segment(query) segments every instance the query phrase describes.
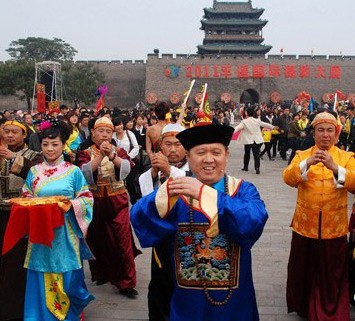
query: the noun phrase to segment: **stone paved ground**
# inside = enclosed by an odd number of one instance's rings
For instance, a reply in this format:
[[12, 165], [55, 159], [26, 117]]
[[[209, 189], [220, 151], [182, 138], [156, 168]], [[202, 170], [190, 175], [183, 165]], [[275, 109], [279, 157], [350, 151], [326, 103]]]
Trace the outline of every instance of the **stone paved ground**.
[[[285, 185], [282, 180], [281, 173], [287, 163], [279, 158], [275, 161], [263, 160], [261, 164], [261, 175], [256, 175], [255, 171], [243, 172], [239, 169], [242, 168], [243, 148], [232, 141], [231, 146], [231, 155], [229, 163], [229, 174], [250, 181], [256, 185], [265, 203], [269, 214], [269, 218], [263, 234], [253, 249], [253, 265], [254, 279], [260, 316], [260, 321], [301, 321], [302, 319], [293, 314], [287, 314], [285, 295], [286, 271], [290, 245], [291, 232], [289, 227], [296, 198], [296, 190]], [[89, 279], [89, 273], [87, 270], [87, 281], [89, 289], [97, 298], [86, 310], [86, 321], [143, 320], [148, 320], [147, 303], [147, 288], [150, 272], [150, 249], [144, 249], [143, 254], [136, 258], [137, 270], [137, 289], [140, 295], [136, 299], [132, 300], [123, 297], [109, 284], [98, 287], [91, 283]], [[355, 321], [355, 309], [351, 309], [352, 321]], [[254, 168], [252, 159], [249, 168]]]

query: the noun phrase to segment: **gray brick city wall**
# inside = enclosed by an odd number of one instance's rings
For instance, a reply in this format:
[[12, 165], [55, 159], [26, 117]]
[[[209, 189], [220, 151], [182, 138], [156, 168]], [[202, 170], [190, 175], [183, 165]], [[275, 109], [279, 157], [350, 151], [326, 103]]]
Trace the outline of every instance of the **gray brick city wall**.
[[[299, 92], [304, 90], [310, 93], [319, 103], [324, 93], [333, 93], [337, 89], [346, 93], [355, 93], [355, 56], [334, 56], [286, 55], [282, 57], [278, 55], [269, 55], [265, 57], [233, 56], [206, 56], [179, 54], [148, 54], [147, 60], [101, 61], [79, 61], [75, 63], [92, 63], [104, 72], [109, 89], [105, 103], [113, 107], [130, 108], [135, 106], [137, 102], [142, 101], [148, 92], [155, 92], [161, 100], [168, 100], [172, 92], [183, 94], [188, 88], [190, 77], [197, 79], [192, 95], [200, 91], [202, 84], [208, 83], [210, 101], [216, 101], [222, 92], [230, 92], [234, 101], [239, 102], [243, 91], [251, 89], [258, 93], [260, 101], [269, 101], [271, 93], [275, 91], [279, 92], [283, 99], [293, 99]], [[0, 109], [26, 109], [26, 103], [13, 97], [0, 96]], [[249, 76], [240, 77], [238, 71], [241, 66], [247, 66]], [[270, 66], [278, 68], [280, 74], [272, 77], [269, 76]], [[300, 76], [302, 68], [309, 68], [310, 76]], [[254, 78], [253, 73], [254, 68], [259, 68], [259, 75]], [[331, 76], [331, 69], [341, 71], [341, 75], [335, 73]], [[292, 77], [292, 70], [297, 73]], [[287, 69], [289, 73], [286, 77]]]

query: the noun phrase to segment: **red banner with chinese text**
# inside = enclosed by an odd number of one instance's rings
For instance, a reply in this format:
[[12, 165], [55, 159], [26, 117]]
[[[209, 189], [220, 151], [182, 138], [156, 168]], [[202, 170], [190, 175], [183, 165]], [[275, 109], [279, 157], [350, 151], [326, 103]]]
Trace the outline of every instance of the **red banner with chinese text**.
[[244, 79], [251, 78], [258, 79], [267, 78], [277, 78], [294, 79], [298, 78], [303, 79], [311, 78], [318, 79], [341, 79], [342, 73], [341, 66], [337, 65], [324, 66], [320, 65], [315, 66], [304, 64], [301, 65], [291, 64], [282, 65], [278, 64], [247, 64], [233, 65], [229, 64], [213, 65], [202, 65], [197, 64], [193, 65], [189, 65], [185, 66], [185, 77], [190, 79], [209, 78], [219, 78], [223, 79], [236, 78]]

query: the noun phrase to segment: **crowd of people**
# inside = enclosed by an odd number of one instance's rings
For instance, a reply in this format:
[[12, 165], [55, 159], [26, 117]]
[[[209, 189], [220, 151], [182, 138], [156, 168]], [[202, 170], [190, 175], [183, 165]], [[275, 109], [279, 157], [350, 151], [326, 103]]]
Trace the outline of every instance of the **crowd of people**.
[[[88, 260], [92, 280], [98, 286], [110, 282], [124, 297], [133, 298], [137, 297], [135, 257], [141, 253], [134, 241], [133, 228], [142, 247], [152, 247], [151, 274], [148, 295], [149, 319], [153, 321], [196, 320], [259, 320], [251, 269], [251, 249], [262, 233], [268, 214], [257, 189], [253, 184], [226, 174], [230, 143], [233, 138], [244, 146], [243, 171], [248, 171], [252, 151], [256, 175], [262, 174], [261, 166], [265, 154], [270, 161], [285, 161], [284, 182], [298, 188], [298, 200], [292, 225], [293, 234], [287, 281], [287, 301], [289, 311], [311, 320], [349, 321], [349, 302], [355, 291], [348, 291], [347, 208], [347, 191], [354, 192], [355, 108], [351, 103], [338, 113], [327, 106], [319, 107], [312, 111], [298, 104], [246, 104], [233, 109], [230, 105], [220, 104], [208, 114], [200, 110], [198, 104], [172, 107], [162, 101], [144, 110], [123, 110], [107, 107], [97, 110], [61, 105], [59, 109], [48, 114], [6, 110], [0, 113], [0, 250], [0, 320], [84, 320], [84, 309], [95, 297], [87, 290], [84, 280], [83, 260]], [[14, 224], [15, 216], [26, 212], [32, 224], [42, 226], [34, 232], [26, 227], [26, 222]], [[336, 263], [326, 270], [319, 268], [319, 261], [330, 262], [337, 256]], [[21, 226], [21, 234], [13, 245], [9, 245]], [[326, 292], [329, 284], [333, 293]]]

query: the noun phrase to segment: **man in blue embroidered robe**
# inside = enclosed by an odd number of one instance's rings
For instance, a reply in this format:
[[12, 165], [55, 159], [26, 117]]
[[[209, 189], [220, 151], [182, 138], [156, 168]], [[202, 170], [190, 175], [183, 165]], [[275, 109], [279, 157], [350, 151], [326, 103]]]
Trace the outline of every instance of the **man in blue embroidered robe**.
[[192, 177], [170, 178], [157, 190], [139, 200], [131, 209], [131, 221], [142, 247], [153, 247], [163, 239], [167, 239], [170, 245], [171, 262], [174, 272], [174, 287], [171, 303], [170, 321], [198, 321], [231, 320], [255, 321], [259, 319], [252, 276], [251, 259], [251, 248], [261, 235], [268, 216], [264, 203], [254, 185], [248, 182], [228, 176], [225, 172], [229, 154], [228, 148], [233, 132], [233, 127], [199, 123], [193, 127], [176, 135], [187, 151], [187, 157]]

